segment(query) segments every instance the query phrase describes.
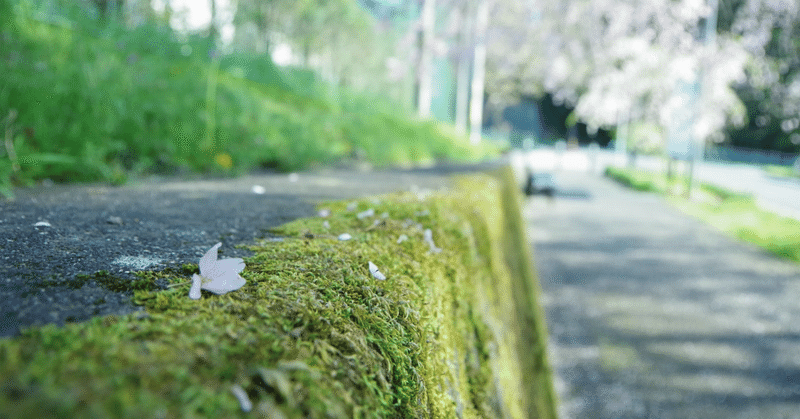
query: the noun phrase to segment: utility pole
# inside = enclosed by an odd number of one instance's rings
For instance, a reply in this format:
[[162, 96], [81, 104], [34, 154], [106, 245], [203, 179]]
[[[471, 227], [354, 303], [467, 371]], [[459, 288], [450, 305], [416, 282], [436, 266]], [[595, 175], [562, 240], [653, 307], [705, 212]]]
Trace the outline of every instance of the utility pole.
[[421, 11], [422, 39], [420, 50], [418, 73], [418, 87], [417, 104], [418, 114], [423, 117], [429, 117], [431, 113], [432, 91], [432, 80], [433, 76], [432, 65], [433, 43], [435, 34], [436, 0], [425, 0]]
[[[703, 44], [705, 48], [703, 52], [703, 61], [700, 68], [699, 85], [699, 89], [700, 97], [707, 94], [705, 68], [711, 63], [711, 55], [716, 49], [716, 38], [718, 7], [718, 0], [709, 0], [709, 14], [705, 21], [703, 37]], [[691, 199], [693, 191], [696, 187], [696, 176], [695, 172], [699, 163], [703, 160], [705, 148], [705, 140], [696, 140], [696, 142], [689, 165], [688, 182], [686, 196], [687, 199]], [[701, 100], [701, 107], [703, 101]]]
[[482, 135], [483, 109], [485, 74], [486, 54], [487, 50], [486, 43], [486, 34], [488, 26], [489, 4], [489, 0], [478, 0], [475, 31], [476, 43], [474, 51], [474, 59], [471, 89], [470, 112], [470, 143], [474, 145], [480, 142]]
[[456, 101], [455, 124], [456, 129], [462, 133], [466, 133], [468, 128], [468, 116], [469, 98], [472, 42], [473, 44], [472, 31], [473, 24], [471, 2], [464, 2], [461, 12], [461, 31], [459, 35], [459, 54], [457, 62], [456, 89]]

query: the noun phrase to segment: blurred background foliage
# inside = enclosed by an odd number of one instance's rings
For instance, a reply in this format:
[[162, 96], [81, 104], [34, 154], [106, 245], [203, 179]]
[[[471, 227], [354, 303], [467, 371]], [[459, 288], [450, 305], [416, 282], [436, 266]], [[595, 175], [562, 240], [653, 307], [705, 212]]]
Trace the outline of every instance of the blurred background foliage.
[[[680, 98], [681, 84], [693, 87], [699, 99], [692, 107], [695, 118], [692, 134], [708, 146], [728, 145], [793, 153], [800, 152], [800, 6], [797, 1], [754, 0], [587, 0], [507, 1], [497, 0], [494, 4], [488, 37], [490, 45], [487, 67], [487, 90], [491, 105], [501, 109], [516, 101], [544, 103], [574, 114], [565, 124], [585, 124], [589, 133], [580, 140], [599, 141], [591, 134], [603, 130], [632, 132], [633, 148], [663, 151], [673, 121], [687, 103]], [[546, 119], [558, 114], [544, 113]], [[563, 128], [561, 136], [571, 135]]]
[[[482, 153], [440, 123], [415, 117], [412, 109], [395, 98], [390, 81], [383, 75], [388, 47], [394, 40], [392, 31], [381, 29], [373, 17], [354, 0], [238, 1], [227, 18], [218, 9], [211, 25], [196, 29], [164, 0], [0, 0], [0, 127], [5, 144], [0, 151], [0, 187], [7, 196], [12, 185], [25, 185], [46, 178], [56, 182], [101, 180], [122, 184], [130, 175], [200, 173], [235, 174], [262, 167], [287, 171], [325, 164], [356, 163], [409, 165], [447, 159], [471, 159]], [[277, 48], [289, 45], [295, 51], [290, 62], [278, 67], [272, 60]], [[224, 31], [234, 22], [240, 29], [232, 36]]]
[[[54, 181], [104, 180], [118, 183], [133, 175], [153, 173], [239, 173], [261, 167], [288, 170], [341, 162], [369, 163], [374, 165], [427, 163], [444, 159], [471, 159], [497, 147], [480, 142], [484, 132], [518, 145], [566, 139], [607, 145], [624, 136], [631, 150], [663, 154], [680, 115], [690, 108], [692, 136], [708, 148], [725, 145], [783, 152], [785, 157], [800, 151], [800, 5], [789, 0], [72, 0], [0, 0], [0, 127], [5, 141], [0, 153], [0, 188], [8, 193], [11, 184], [27, 184], [46, 177]], [[196, 22], [186, 5], [203, 8], [209, 16]]]

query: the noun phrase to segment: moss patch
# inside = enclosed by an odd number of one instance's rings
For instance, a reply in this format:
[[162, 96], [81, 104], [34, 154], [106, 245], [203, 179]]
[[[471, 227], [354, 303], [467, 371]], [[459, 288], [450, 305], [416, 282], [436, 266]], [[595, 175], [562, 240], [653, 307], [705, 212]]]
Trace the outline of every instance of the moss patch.
[[[461, 179], [453, 190], [425, 194], [395, 194], [354, 202], [326, 202], [330, 217], [297, 220], [277, 230], [285, 240], [262, 242], [249, 248], [255, 255], [246, 259], [245, 287], [220, 297], [204, 292], [201, 301], [188, 299], [188, 283], [163, 290], [151, 285], [157, 280], [177, 284], [187, 281], [186, 272], [149, 272], [141, 275], [141, 286], [134, 290], [134, 302], [145, 306], [147, 315], [96, 318], [85, 323], [27, 329], [20, 338], [0, 340], [0, 417], [97, 417], [226, 417], [247, 416], [231, 389], [237, 385], [247, 393], [255, 413], [270, 417], [302, 418], [405, 417], [555, 417], [541, 311], [536, 300], [537, 289], [520, 220], [515, 188], [508, 171], [499, 177], [483, 175]], [[388, 277], [385, 281], [375, 280], [367, 270], [370, 260]], [[422, 237], [428, 228], [441, 252], [432, 252]], [[376, 215], [359, 218], [358, 214], [370, 208]], [[339, 242], [337, 235], [350, 233], [353, 239]]]

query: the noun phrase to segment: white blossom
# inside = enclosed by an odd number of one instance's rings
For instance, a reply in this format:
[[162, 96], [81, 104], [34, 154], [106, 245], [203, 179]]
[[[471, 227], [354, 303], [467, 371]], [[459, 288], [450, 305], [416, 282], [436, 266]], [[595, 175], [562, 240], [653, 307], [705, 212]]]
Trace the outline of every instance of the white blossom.
[[192, 285], [189, 295], [191, 299], [200, 299], [200, 289], [204, 289], [216, 294], [223, 294], [240, 288], [247, 282], [239, 274], [246, 267], [242, 258], [233, 258], [217, 260], [218, 252], [221, 243], [218, 243], [206, 252], [199, 262], [200, 275], [194, 274], [192, 278]]

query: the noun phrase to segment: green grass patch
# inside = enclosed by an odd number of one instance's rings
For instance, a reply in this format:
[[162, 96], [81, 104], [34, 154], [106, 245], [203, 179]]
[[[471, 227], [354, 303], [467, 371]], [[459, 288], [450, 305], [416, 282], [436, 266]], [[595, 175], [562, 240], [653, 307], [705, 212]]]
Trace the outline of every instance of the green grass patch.
[[800, 263], [800, 221], [782, 216], [760, 209], [752, 197], [732, 192], [713, 185], [700, 184], [695, 192], [693, 200], [687, 200], [679, 196], [685, 192], [686, 179], [682, 178], [672, 181], [667, 180], [663, 174], [650, 172], [617, 168], [608, 168], [606, 175], [622, 184], [639, 190], [657, 192], [668, 196], [671, 203], [683, 211], [704, 221], [732, 236], [759, 246], [776, 255]]
[[[21, 337], [0, 340], [0, 417], [245, 417], [230, 388], [240, 386], [252, 401], [254, 411], [268, 417], [305, 418], [462, 418], [514, 417], [555, 418], [551, 376], [545, 357], [546, 335], [535, 279], [521, 222], [516, 187], [508, 171], [499, 177], [484, 175], [459, 179], [457, 188], [424, 196], [404, 192], [357, 201], [355, 209], [347, 210], [349, 202], [325, 203], [332, 216], [297, 220], [276, 230], [285, 238], [282, 242], [265, 241], [250, 247], [254, 255], [246, 260], [245, 287], [221, 296], [204, 292], [201, 300], [190, 300], [187, 283], [164, 289], [153, 285], [165, 280], [173, 285], [187, 281], [196, 266], [185, 265], [182, 271], [144, 273], [130, 288], [136, 302], [146, 308], [146, 315], [111, 316], [62, 327], [48, 326], [26, 329]], [[423, 239], [424, 229], [431, 229], [440, 253], [433, 253]], [[373, 261], [388, 278], [379, 282], [368, 273], [368, 262]], [[356, 214], [372, 207], [377, 216], [359, 219]], [[351, 233], [352, 241], [336, 240], [339, 233]]]
[[790, 166], [766, 165], [762, 167], [767, 174], [772, 176], [793, 179], [800, 179], [800, 170], [794, 168]]
[[341, 163], [368, 163], [376, 166], [428, 164], [440, 160], [474, 160], [492, 151], [469, 146], [467, 139], [436, 122], [417, 119], [404, 109], [377, 98], [330, 85], [308, 70], [277, 68], [268, 57], [238, 53], [219, 56], [209, 51], [208, 39], [198, 36], [179, 37], [164, 25], [153, 22], [129, 30], [83, 16], [79, 9], [74, 16], [59, 15], [47, 6], [48, 2], [0, 0], [0, 11], [6, 11], [0, 24], [0, 120], [0, 193], [10, 197], [12, 186], [29, 185], [44, 178], [59, 182], [104, 181], [119, 185], [133, 175], [207, 173], [219, 175], [235, 175], [263, 167], [285, 171]]

